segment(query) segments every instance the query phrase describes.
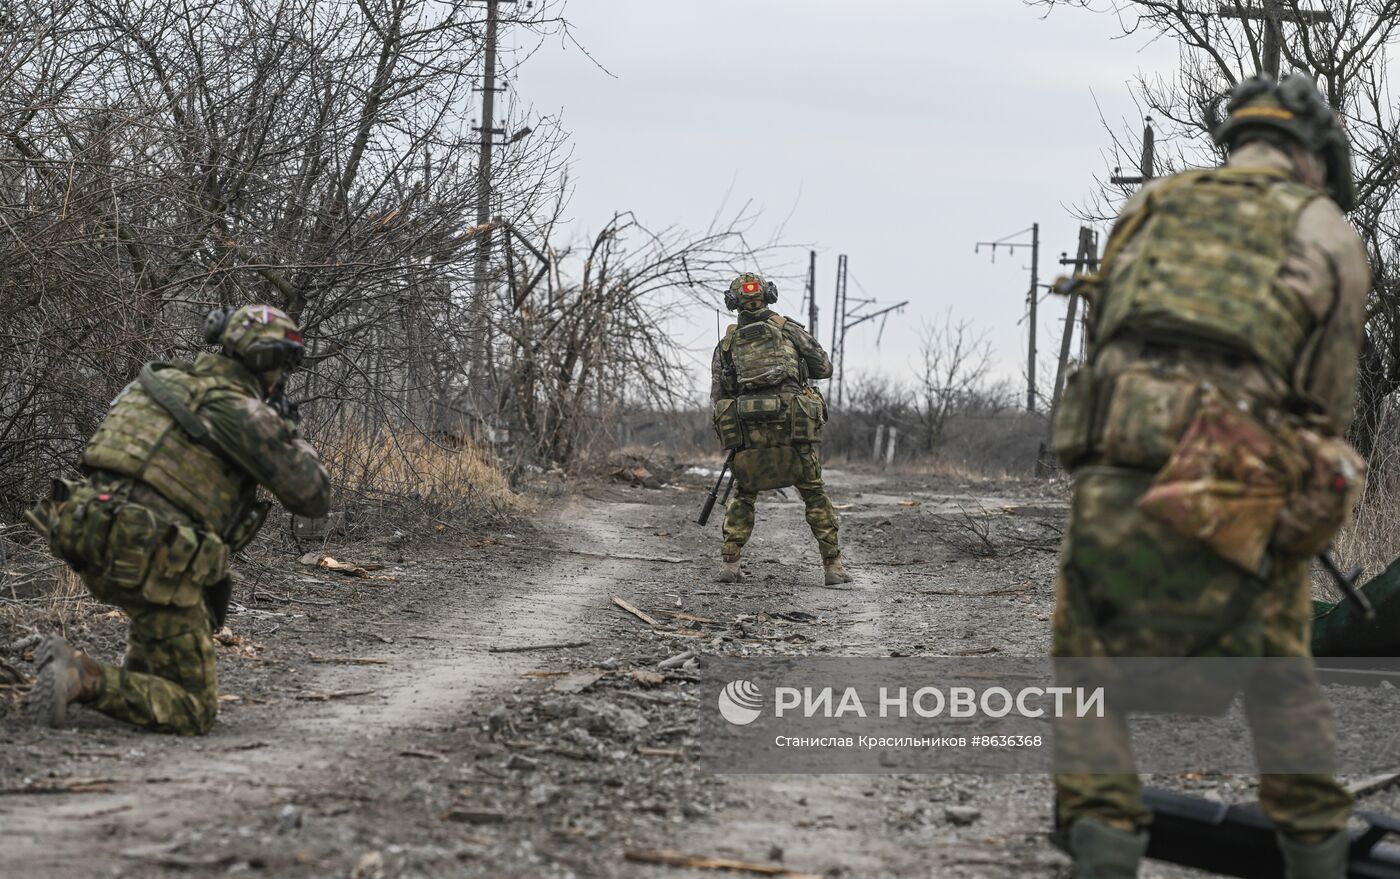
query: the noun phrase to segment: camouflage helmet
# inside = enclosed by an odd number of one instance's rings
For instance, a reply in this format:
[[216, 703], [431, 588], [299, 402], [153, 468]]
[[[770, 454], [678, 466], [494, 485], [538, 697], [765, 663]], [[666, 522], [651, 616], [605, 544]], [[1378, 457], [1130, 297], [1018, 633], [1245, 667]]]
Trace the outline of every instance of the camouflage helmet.
[[226, 355], [240, 362], [254, 373], [264, 373], [300, 365], [304, 356], [304, 343], [296, 323], [283, 311], [265, 304], [255, 304], [236, 308], [222, 307], [212, 310], [205, 319], [204, 338], [207, 343], [220, 345]]
[[1278, 82], [1266, 75], [1258, 75], [1242, 82], [1232, 91], [1227, 104], [1229, 117], [1211, 131], [1215, 142], [1231, 151], [1249, 134], [1264, 129], [1280, 132], [1324, 160], [1327, 176], [1326, 188], [1330, 197], [1345, 211], [1355, 207], [1356, 195], [1349, 142], [1337, 116], [1328, 106], [1311, 79], [1303, 74], [1292, 74]]
[[732, 281], [725, 295], [725, 305], [731, 311], [739, 309], [746, 299], [751, 302], [761, 296], [762, 304], [771, 304], [777, 301], [778, 296], [777, 287], [773, 282], [767, 281], [757, 274], [746, 272], [741, 274]]

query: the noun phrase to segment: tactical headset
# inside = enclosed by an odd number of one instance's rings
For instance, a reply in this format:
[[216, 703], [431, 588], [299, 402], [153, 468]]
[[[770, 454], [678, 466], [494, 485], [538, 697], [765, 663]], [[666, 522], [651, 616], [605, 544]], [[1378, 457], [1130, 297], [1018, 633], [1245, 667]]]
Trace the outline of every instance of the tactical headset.
[[1322, 157], [1327, 171], [1326, 190], [1334, 201], [1345, 211], [1353, 209], [1357, 197], [1349, 143], [1336, 115], [1327, 104], [1311, 79], [1301, 74], [1292, 74], [1277, 82], [1267, 75], [1258, 75], [1242, 82], [1231, 93], [1227, 107], [1230, 116], [1211, 131], [1216, 143], [1232, 149], [1251, 128], [1270, 128], [1280, 131], [1302, 145], [1305, 149]]
[[[239, 327], [229, 327], [234, 315], [246, 308], [249, 313], [242, 322], [242, 327], [251, 330], [254, 324], [268, 325], [272, 320], [256, 321], [252, 316], [254, 308], [267, 308], [266, 315], [291, 323], [284, 313], [266, 306], [246, 306], [242, 310], [226, 305], [210, 310], [205, 320], [203, 336], [206, 343], [224, 347], [227, 352], [254, 373], [264, 373], [283, 368], [296, 368], [303, 362], [305, 350], [301, 335], [293, 328], [284, 328], [281, 338], [260, 338], [258, 333], [238, 333]], [[231, 331], [236, 338], [225, 338]]]
[[753, 274], [745, 273], [734, 280], [726, 291], [724, 301], [727, 309], [733, 311], [738, 310], [741, 304], [741, 297], [746, 294], [753, 294], [762, 290], [764, 304], [774, 304], [778, 298], [778, 291], [776, 285], [772, 282], [764, 280]]

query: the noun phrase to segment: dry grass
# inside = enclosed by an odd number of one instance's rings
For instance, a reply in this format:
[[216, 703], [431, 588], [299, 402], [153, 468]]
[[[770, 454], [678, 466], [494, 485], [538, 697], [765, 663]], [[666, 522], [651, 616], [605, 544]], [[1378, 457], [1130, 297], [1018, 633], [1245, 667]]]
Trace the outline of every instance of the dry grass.
[[378, 514], [397, 518], [418, 515], [439, 519], [463, 519], [478, 521], [510, 518], [530, 511], [527, 499], [512, 490], [505, 476], [491, 459], [471, 442], [437, 443], [418, 433], [383, 431], [373, 436], [352, 433], [318, 436], [316, 442], [341, 500], [340, 507], [354, 511], [357, 516]]
[[1383, 466], [1380, 473], [1374, 473], [1358, 506], [1352, 523], [1339, 534], [1335, 542], [1338, 557], [1347, 565], [1361, 565], [1365, 572], [1364, 581], [1380, 573], [1400, 555], [1400, 474], [1395, 467]]

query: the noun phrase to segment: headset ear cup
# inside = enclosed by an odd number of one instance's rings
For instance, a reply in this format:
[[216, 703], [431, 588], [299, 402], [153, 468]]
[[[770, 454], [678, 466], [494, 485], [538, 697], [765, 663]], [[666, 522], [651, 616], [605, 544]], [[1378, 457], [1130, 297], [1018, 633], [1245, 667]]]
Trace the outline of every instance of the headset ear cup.
[[203, 334], [204, 341], [208, 344], [213, 345], [218, 344], [226, 328], [233, 309], [227, 306], [220, 306], [208, 312], [204, 323]]
[[764, 300], [766, 304], [774, 304], [778, 299], [778, 292], [776, 284], [772, 282], [767, 282], [764, 292]]
[[724, 298], [724, 302], [727, 309], [731, 311], [736, 311], [740, 305], [738, 297], [732, 292], [726, 291]]

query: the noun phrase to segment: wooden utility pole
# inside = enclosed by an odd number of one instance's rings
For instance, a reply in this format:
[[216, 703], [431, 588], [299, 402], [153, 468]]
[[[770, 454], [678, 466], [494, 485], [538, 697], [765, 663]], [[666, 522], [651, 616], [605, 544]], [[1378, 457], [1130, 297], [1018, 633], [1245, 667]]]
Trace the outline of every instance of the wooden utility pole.
[[1238, 19], [1244, 22], [1257, 21], [1262, 23], [1263, 30], [1260, 71], [1278, 79], [1281, 67], [1282, 24], [1316, 24], [1333, 21], [1330, 11], [1301, 10], [1294, 8], [1284, 8], [1280, 0], [1261, 0], [1261, 6], [1247, 5], [1240, 2], [1223, 2], [1217, 13], [1222, 18]]
[[473, 382], [485, 380], [487, 335], [485, 320], [489, 307], [489, 263], [493, 237], [490, 229], [492, 184], [491, 168], [494, 137], [505, 132], [495, 127], [494, 112], [494, 97], [497, 90], [496, 78], [498, 14], [499, 3], [514, 0], [486, 0], [487, 14], [485, 34], [482, 90], [482, 118], [477, 130], [480, 134], [476, 208], [477, 233], [472, 296], [469, 317], [471, 334]]
[[[1038, 296], [1040, 285], [1038, 271], [1040, 243], [1039, 224], [1034, 222], [1030, 229], [1017, 232], [995, 241], [976, 243], [974, 252], [980, 252], [981, 247], [986, 246], [991, 248], [993, 262], [998, 248], [1004, 248], [1014, 254], [1016, 248], [1029, 246], [1031, 250], [1030, 285], [1027, 296], [1029, 329], [1028, 334], [1027, 391], [1027, 411], [1034, 412], [1036, 408], [1037, 385], [1036, 375]], [[1025, 234], [1028, 230], [1031, 234], [1031, 242], [1008, 240]]]

